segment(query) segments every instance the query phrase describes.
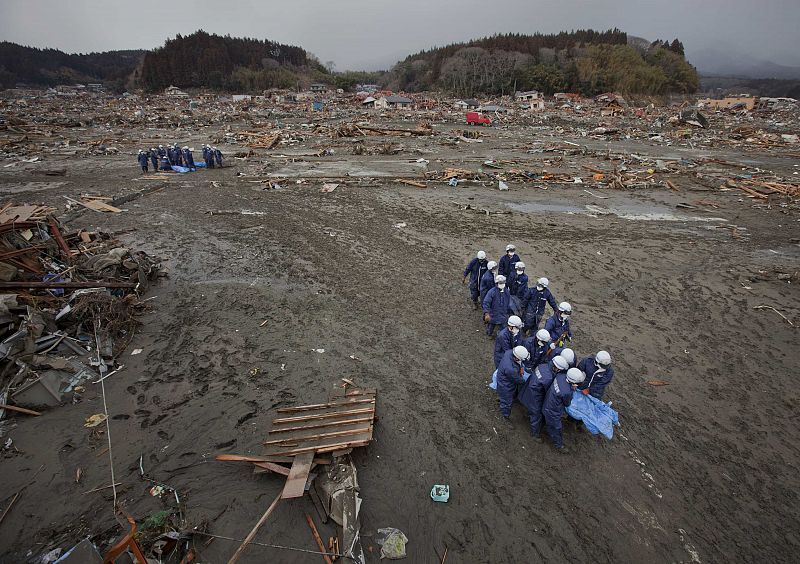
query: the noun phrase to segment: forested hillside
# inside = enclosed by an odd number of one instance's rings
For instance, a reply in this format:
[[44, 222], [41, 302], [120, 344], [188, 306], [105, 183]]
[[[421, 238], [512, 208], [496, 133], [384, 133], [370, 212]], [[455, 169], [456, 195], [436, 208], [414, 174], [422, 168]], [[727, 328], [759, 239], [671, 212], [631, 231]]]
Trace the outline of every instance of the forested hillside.
[[148, 91], [160, 90], [170, 85], [181, 87], [203, 87], [221, 90], [234, 90], [257, 91], [272, 87], [290, 88], [296, 86], [301, 76], [311, 80], [324, 79], [328, 72], [317, 59], [301, 48], [265, 40], [219, 36], [200, 31], [191, 35], [167, 40], [164, 46], [146, 53], [142, 67], [136, 77], [139, 84]]
[[114, 89], [123, 89], [129, 76], [141, 61], [144, 51], [133, 50], [83, 54], [70, 54], [54, 49], [39, 49], [8, 42], [0, 42], [0, 88], [12, 88], [18, 83], [47, 86], [63, 84], [94, 82], [103, 83]]
[[584, 30], [547, 35], [504, 34], [428, 50], [410, 56], [393, 68], [391, 84], [395, 89], [408, 91], [427, 90], [444, 90], [460, 96], [508, 93], [515, 87], [519, 90], [535, 89], [550, 94], [560, 91], [572, 91], [590, 95], [608, 91], [652, 95], [695, 92], [700, 84], [696, 70], [685, 60], [683, 46], [679, 40], [647, 42], [629, 41], [626, 33], [616, 29], [603, 32]]

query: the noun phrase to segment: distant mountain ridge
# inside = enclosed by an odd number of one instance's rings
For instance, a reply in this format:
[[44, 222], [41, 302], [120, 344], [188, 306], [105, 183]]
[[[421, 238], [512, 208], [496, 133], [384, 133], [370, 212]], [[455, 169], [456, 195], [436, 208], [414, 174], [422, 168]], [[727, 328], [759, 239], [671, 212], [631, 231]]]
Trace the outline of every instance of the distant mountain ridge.
[[800, 66], [781, 65], [770, 61], [761, 60], [746, 54], [711, 48], [706, 48], [689, 53], [689, 59], [697, 68], [702, 75], [711, 76], [719, 76], [740, 77], [758, 79], [800, 79]]

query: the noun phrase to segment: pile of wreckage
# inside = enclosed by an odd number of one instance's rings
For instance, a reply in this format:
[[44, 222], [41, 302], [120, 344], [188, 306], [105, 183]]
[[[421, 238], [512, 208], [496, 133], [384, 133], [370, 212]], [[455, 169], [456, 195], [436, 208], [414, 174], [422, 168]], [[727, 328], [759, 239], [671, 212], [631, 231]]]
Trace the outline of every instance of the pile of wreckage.
[[131, 339], [136, 326], [135, 314], [144, 307], [137, 295], [162, 272], [159, 262], [143, 252], [129, 250], [107, 233], [68, 230], [54, 217], [52, 208], [32, 205], [13, 206], [8, 204], [0, 208], [0, 420], [12, 413], [39, 415], [41, 410], [77, 400], [86, 383], [103, 377], [115, 367], [116, 359]]

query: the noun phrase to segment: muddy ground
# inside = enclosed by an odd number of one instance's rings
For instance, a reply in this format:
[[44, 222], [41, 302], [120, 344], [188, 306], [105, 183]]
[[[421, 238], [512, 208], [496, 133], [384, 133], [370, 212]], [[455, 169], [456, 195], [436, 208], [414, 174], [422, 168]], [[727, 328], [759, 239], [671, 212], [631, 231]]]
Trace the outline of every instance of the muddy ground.
[[[777, 197], [767, 207], [733, 191], [721, 192], [685, 180], [681, 194], [662, 189], [611, 191], [572, 185], [530, 186], [512, 182], [508, 193], [487, 185], [432, 183], [426, 190], [398, 184], [394, 178], [423, 172], [415, 159], [425, 157], [435, 166], [475, 167], [486, 158], [516, 158], [535, 170], [549, 156], [519, 151], [536, 133], [523, 127], [488, 132], [483, 144], [442, 145], [435, 138], [403, 139], [404, 150], [393, 156], [350, 156], [350, 140], [329, 141], [335, 155], [292, 162], [275, 156], [304, 150], [302, 146], [263, 151], [226, 169], [142, 179], [133, 156], [138, 145], [124, 145], [125, 154], [77, 160], [45, 157], [44, 162], [0, 169], [0, 191], [16, 202], [45, 202], [64, 207], [63, 196], [90, 192], [116, 196], [157, 188], [123, 205], [123, 214], [80, 213], [69, 225], [117, 232], [127, 244], [166, 258], [170, 276], [147, 293], [151, 306], [128, 350], [144, 349], [138, 356], [123, 355], [124, 370], [106, 381], [115, 467], [123, 507], [139, 520], [176, 503], [151, 497], [139, 474], [139, 456], [148, 475], [177, 489], [190, 527], [208, 520], [210, 533], [242, 539], [283, 485], [276, 475], [253, 475], [247, 464], [214, 462], [214, 453], [258, 454], [278, 407], [323, 401], [342, 376], [379, 391], [374, 443], [353, 453], [361, 485], [363, 542], [369, 563], [378, 561], [377, 528], [397, 527], [409, 537], [407, 562], [439, 562], [446, 546], [450, 562], [793, 562], [800, 548], [797, 409], [798, 340], [796, 328], [760, 305], [772, 305], [800, 325], [800, 293], [777, 274], [798, 272], [800, 227], [797, 206]], [[486, 387], [492, 370], [492, 346], [460, 280], [463, 267], [479, 248], [497, 258], [507, 242], [515, 243], [531, 277], [548, 276], [556, 298], [573, 303], [574, 346], [580, 358], [606, 348], [614, 358], [616, 377], [605, 396], [620, 411], [621, 425], [611, 442], [564, 425], [568, 456], [531, 440], [523, 408], [514, 406], [511, 429], [500, 422], [496, 395]], [[115, 528], [111, 490], [82, 493], [111, 482], [105, 439], [82, 427], [86, 417], [103, 410], [100, 392], [90, 385], [81, 402], [50, 410], [39, 418], [14, 417], [4, 430], [20, 453], [7, 453], [0, 463], [4, 500], [41, 470], [0, 525], [2, 562], [17, 562]], [[302, 512], [314, 512], [306, 498], [282, 503], [255, 540], [316, 550]], [[252, 545], [241, 562], [319, 562], [321, 557]], [[708, 155], [762, 165], [788, 175], [797, 170], [792, 159], [727, 151]], [[195, 544], [202, 562], [226, 562], [239, 543], [219, 539]], [[601, 147], [678, 158], [690, 150], [612, 140]], [[437, 482], [451, 485], [448, 504], [432, 503], [428, 491]], [[55, 186], [35, 168], [56, 164], [69, 170]], [[347, 181], [331, 194], [320, 194], [318, 176], [337, 176]], [[293, 176], [278, 189], [263, 191], [266, 173]], [[715, 202], [717, 209], [679, 209], [676, 204], [700, 198]], [[172, 140], [172, 131], [126, 132], [146, 140]], [[175, 140], [199, 146], [206, 138], [196, 133]], [[260, 159], [269, 163], [261, 175], [236, 176], [258, 170]], [[613, 213], [588, 214], [587, 203]], [[317, 522], [324, 539], [336, 529]]]

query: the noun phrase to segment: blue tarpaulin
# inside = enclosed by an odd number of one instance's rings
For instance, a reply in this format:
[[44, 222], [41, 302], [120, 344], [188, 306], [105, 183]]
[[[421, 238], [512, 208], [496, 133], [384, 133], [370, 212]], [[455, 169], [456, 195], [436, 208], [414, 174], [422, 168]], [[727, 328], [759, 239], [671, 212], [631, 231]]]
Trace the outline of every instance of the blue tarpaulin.
[[600, 433], [610, 440], [613, 436], [613, 429], [614, 425], [619, 425], [619, 417], [618, 412], [611, 407], [611, 402], [605, 403], [595, 397], [577, 392], [573, 394], [571, 403], [566, 409], [568, 415], [575, 419], [581, 420], [588, 431], [594, 434]]
[[171, 168], [174, 171], [180, 173], [185, 173], [193, 171], [193, 169], [186, 167], [174, 165], [172, 165]]

